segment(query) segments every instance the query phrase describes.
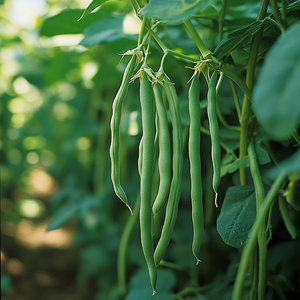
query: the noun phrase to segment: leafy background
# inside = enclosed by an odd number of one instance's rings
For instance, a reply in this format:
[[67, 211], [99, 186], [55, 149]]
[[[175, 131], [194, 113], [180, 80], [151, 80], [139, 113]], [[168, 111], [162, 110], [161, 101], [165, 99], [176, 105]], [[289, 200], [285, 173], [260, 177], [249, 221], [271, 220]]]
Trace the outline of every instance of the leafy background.
[[[129, 214], [113, 192], [109, 172], [109, 155], [111, 103], [119, 86], [128, 59], [126, 55], [120, 63], [120, 54], [135, 47], [139, 23], [135, 18], [129, 1], [106, 1], [100, 9], [77, 22], [90, 1], [27, 0], [6, 0], [0, 2], [0, 34], [1, 158], [2, 260], [1, 299], [121, 299], [117, 278], [117, 256], [120, 239]], [[187, 148], [185, 148], [182, 199], [171, 245], [165, 257], [175, 264], [159, 270], [158, 291], [157, 299], [172, 299], [172, 295], [190, 286], [200, 285], [198, 297], [191, 291], [186, 299], [220, 299], [229, 299], [240, 256], [238, 245], [246, 242], [248, 234], [246, 229], [243, 241], [226, 241], [231, 247], [225, 244], [217, 231], [217, 218], [220, 213], [213, 205], [213, 192], [210, 186], [212, 167], [209, 160], [203, 160], [203, 174], [205, 206], [205, 236], [202, 249], [202, 263], [197, 267], [191, 253], [192, 227], [190, 209]], [[272, 226], [273, 235], [269, 251], [268, 269], [291, 298], [299, 293], [299, 239], [291, 241], [275, 204], [273, 209]], [[135, 202], [139, 182], [137, 168], [137, 147], [141, 134], [141, 126], [137, 83], [133, 83], [128, 93], [122, 124], [122, 163], [123, 183], [131, 205]], [[125, 300], [152, 299], [147, 271], [139, 240], [139, 228], [136, 224], [129, 242], [127, 255], [129, 290]], [[218, 41], [218, 29], [217, 18], [220, 12], [220, 0], [198, 2], [195, 12], [208, 18], [198, 18], [203, 40], [213, 52]], [[260, 1], [246, 1], [230, 1], [223, 24], [225, 34], [255, 21]], [[180, 97], [184, 130], [187, 138], [189, 121], [187, 113], [187, 83], [192, 73], [185, 63], [170, 58], [164, 69], [175, 84]], [[160, 33], [167, 46], [189, 54], [198, 54], [196, 47], [182, 26], [176, 22]], [[229, 187], [237, 183], [237, 168], [249, 166], [249, 161], [234, 161], [230, 155], [223, 157], [223, 176], [219, 198], [220, 204], [230, 205], [231, 198], [225, 194]], [[224, 80], [219, 97], [221, 110], [229, 124], [238, 124], [231, 97], [229, 81]], [[244, 77], [250, 40], [245, 40], [231, 55], [237, 72]], [[269, 141], [280, 160], [292, 155], [296, 148], [292, 138], [282, 141]], [[259, 56], [260, 64], [267, 50], [273, 45], [280, 33], [275, 26], [267, 28]], [[237, 150], [239, 135], [223, 127], [220, 132], [222, 138], [231, 151]], [[162, 54], [153, 44], [150, 60], [153, 69], [157, 69]], [[203, 135], [202, 152], [205, 157], [210, 155], [210, 142], [208, 137]], [[273, 164], [261, 149], [262, 163], [267, 171]], [[245, 197], [248, 204], [253, 206], [253, 190], [248, 186]], [[299, 230], [299, 213], [294, 210], [294, 219]], [[268, 289], [268, 299], [275, 299], [274, 290]], [[246, 219], [251, 223], [255, 215], [237, 216]], [[201, 92], [201, 100], [206, 98], [205, 86]], [[164, 13], [166, 20], [172, 16]], [[194, 5], [188, 13], [194, 13]], [[231, 188], [231, 195], [236, 196]]]

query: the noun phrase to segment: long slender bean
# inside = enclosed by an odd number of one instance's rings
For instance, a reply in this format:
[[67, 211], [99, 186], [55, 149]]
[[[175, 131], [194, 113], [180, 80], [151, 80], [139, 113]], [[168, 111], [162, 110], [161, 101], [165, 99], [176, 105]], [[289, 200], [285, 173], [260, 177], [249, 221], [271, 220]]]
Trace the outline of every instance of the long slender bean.
[[218, 188], [220, 181], [220, 177], [221, 153], [219, 135], [219, 128], [217, 115], [216, 96], [216, 88], [218, 77], [218, 73], [216, 70], [212, 75], [209, 84], [208, 89], [208, 93], [207, 97], [208, 101], [207, 108], [207, 112], [209, 123], [211, 139], [211, 152], [213, 167], [213, 187], [215, 194], [215, 204], [217, 208], [217, 202]]
[[120, 174], [120, 138], [120, 125], [122, 112], [122, 108], [123, 102], [126, 96], [130, 81], [132, 75], [135, 67], [136, 61], [136, 55], [133, 55], [130, 60], [124, 72], [121, 85], [114, 99], [113, 104], [112, 114], [111, 121], [111, 143], [110, 147], [111, 167], [111, 177], [115, 193], [126, 205], [132, 214], [132, 211], [128, 203], [127, 197], [124, 190], [121, 185]]
[[155, 128], [154, 107], [153, 93], [150, 82], [148, 80], [145, 71], [141, 78], [140, 89], [140, 98], [142, 113], [142, 128], [143, 132], [142, 143], [142, 158], [140, 190], [141, 190], [140, 219], [141, 243], [148, 268], [150, 279], [154, 294], [156, 293], [155, 289], [157, 277], [157, 269], [154, 261], [152, 229], [153, 218], [151, 201], [151, 197], [153, 170], [154, 137]]
[[154, 95], [156, 105], [158, 120], [158, 128], [159, 150], [159, 155], [158, 164], [160, 180], [159, 187], [157, 195], [153, 204], [153, 214], [156, 215], [159, 211], [166, 200], [168, 196], [171, 179], [171, 166], [170, 143], [170, 139], [169, 132], [167, 115], [166, 110], [164, 105], [160, 88], [155, 82], [152, 86], [153, 87]]
[[182, 151], [182, 131], [180, 113], [179, 102], [174, 85], [170, 81], [164, 73], [163, 89], [164, 88], [169, 105], [170, 114], [172, 126], [173, 134], [173, 175], [171, 185], [170, 192], [166, 209], [166, 213], [161, 235], [155, 250], [154, 255], [156, 265], [158, 265], [162, 258], [171, 239], [174, 225], [177, 217], [178, 209], [178, 205], [181, 193], [182, 169], [183, 162]]
[[199, 253], [203, 235], [204, 225], [202, 195], [201, 170], [200, 145], [201, 124], [200, 105], [199, 99], [200, 91], [200, 82], [198, 76], [194, 76], [192, 80], [191, 85], [189, 91], [189, 110], [190, 118], [189, 141], [189, 152], [190, 168], [191, 188], [192, 212], [193, 232], [193, 236], [192, 251], [196, 259], [198, 265], [199, 261], [200, 263]]

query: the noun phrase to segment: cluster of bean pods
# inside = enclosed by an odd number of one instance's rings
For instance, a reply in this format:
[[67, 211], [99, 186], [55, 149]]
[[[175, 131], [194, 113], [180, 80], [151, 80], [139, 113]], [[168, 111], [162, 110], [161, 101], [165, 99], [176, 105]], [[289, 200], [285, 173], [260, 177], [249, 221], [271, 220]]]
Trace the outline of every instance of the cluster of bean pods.
[[[150, 279], [154, 295], [157, 278], [157, 267], [163, 258], [172, 237], [173, 229], [178, 213], [178, 206], [181, 195], [181, 187], [183, 163], [182, 130], [180, 111], [180, 102], [174, 85], [161, 68], [156, 74], [144, 63], [136, 76], [132, 77], [136, 64], [136, 59], [134, 54], [125, 69], [121, 86], [113, 102], [113, 112], [111, 122], [111, 145], [110, 149], [111, 165], [111, 177], [116, 195], [123, 201], [132, 213], [120, 180], [120, 164], [119, 160], [120, 152], [119, 140], [120, 136], [120, 123], [123, 103], [131, 80], [139, 77], [140, 83], [140, 101], [142, 117], [142, 135], [140, 143], [138, 164], [140, 176], [140, 208], [139, 212], [141, 241], [143, 251], [149, 272]], [[192, 252], [196, 259], [196, 264], [200, 262], [199, 254], [204, 228], [202, 195], [201, 172], [200, 141], [201, 116], [200, 111], [200, 84], [199, 77], [197, 71], [192, 78], [189, 90], [189, 108], [190, 122], [188, 147], [189, 151], [193, 233]], [[216, 195], [220, 179], [220, 158], [219, 129], [216, 108], [216, 87], [219, 73], [215, 71], [209, 80], [207, 113], [208, 117], [212, 144], [212, 160], [214, 172], [212, 185]], [[161, 209], [166, 202], [165, 215], [160, 237], [154, 248], [152, 229], [154, 217]], [[156, 134], [158, 138], [159, 157], [157, 161], [160, 179], [156, 196], [152, 196], [153, 186], [153, 175], [155, 151], [155, 138]], [[169, 123], [167, 111], [169, 114], [171, 127]], [[169, 128], [170, 126], [172, 134], [171, 138]]]

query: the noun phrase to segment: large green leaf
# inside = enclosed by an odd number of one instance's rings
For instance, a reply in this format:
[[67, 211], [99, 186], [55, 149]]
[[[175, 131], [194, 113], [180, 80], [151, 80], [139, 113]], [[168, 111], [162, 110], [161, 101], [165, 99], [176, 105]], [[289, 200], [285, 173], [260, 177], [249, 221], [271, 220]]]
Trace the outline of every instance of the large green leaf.
[[256, 216], [256, 207], [255, 194], [254, 189], [246, 186], [233, 186], [235, 187], [230, 187], [226, 194], [222, 207], [221, 212], [217, 220], [217, 229], [224, 242], [229, 245], [233, 247], [240, 247], [244, 245], [247, 241], [253, 224]]
[[297, 22], [286, 31], [276, 42], [267, 54], [265, 61], [258, 76], [257, 82], [253, 91], [253, 108], [259, 122], [270, 136], [276, 139], [285, 139], [290, 137], [294, 128], [298, 123], [300, 115], [300, 54], [300, 22]]
[[83, 19], [92, 12], [92, 11], [98, 7], [99, 7], [104, 3], [108, 1], [109, 0], [93, 0], [89, 5], [84, 11], [81, 16], [78, 20], [79, 21]]
[[123, 38], [127, 38], [136, 40], [136, 35], [126, 34], [123, 31], [123, 21], [124, 17], [111, 17], [102, 20], [94, 24], [87, 28], [87, 29], [84, 33], [84, 39], [79, 43], [86, 47], [91, 47], [97, 44], [104, 43], [110, 43], [118, 40]]
[[257, 32], [261, 27], [263, 23], [263, 21], [257, 21], [246, 27], [239, 30], [233, 32], [229, 34], [223, 39], [221, 41], [217, 46], [213, 54], [217, 59], [220, 59], [225, 56], [230, 54], [235, 48], [242, 46], [249, 37]]
[[40, 31], [40, 35], [49, 37], [57, 35], [68, 34], [78, 34], [82, 33], [87, 27], [101, 19], [109, 17], [116, 8], [116, 3], [109, 3], [106, 5], [97, 12], [92, 14], [87, 18], [81, 21], [82, 22], [77, 22], [78, 17], [83, 13], [82, 9], [65, 10], [56, 15], [45, 20], [42, 25]]
[[189, 17], [201, 9], [209, 6], [211, 0], [184, 0], [186, 1], [178, 0], [151, 0], [147, 6], [141, 10], [140, 15], [155, 18], [159, 20], [174, 24], [179, 23], [184, 19]]

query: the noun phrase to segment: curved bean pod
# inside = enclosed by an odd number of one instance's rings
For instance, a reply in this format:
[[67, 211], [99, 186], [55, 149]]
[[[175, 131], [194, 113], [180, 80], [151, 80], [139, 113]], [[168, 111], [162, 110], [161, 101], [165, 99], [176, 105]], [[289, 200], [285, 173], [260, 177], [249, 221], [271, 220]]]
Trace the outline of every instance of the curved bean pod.
[[116, 194], [126, 205], [132, 214], [133, 214], [131, 209], [128, 203], [127, 197], [121, 185], [120, 176], [120, 155], [119, 151], [120, 145], [120, 125], [122, 112], [122, 108], [123, 102], [126, 96], [130, 81], [135, 67], [136, 61], [136, 57], [137, 56], [133, 55], [130, 60], [124, 72], [121, 85], [114, 99], [113, 104], [111, 122], [111, 143], [110, 147], [111, 169], [111, 177], [113, 185], [114, 190]]
[[189, 140], [188, 147], [189, 153], [190, 167], [191, 189], [192, 211], [193, 235], [192, 251], [197, 261], [197, 265], [200, 262], [199, 253], [203, 235], [204, 227], [203, 211], [202, 194], [201, 171], [200, 144], [200, 137], [201, 121], [199, 96], [200, 94], [200, 84], [198, 76], [194, 76], [192, 80], [191, 85], [189, 91], [189, 111], [190, 117]]
[[156, 247], [154, 254], [155, 262], [157, 266], [159, 264], [164, 254], [171, 239], [175, 222], [177, 217], [178, 209], [178, 205], [181, 193], [182, 169], [183, 162], [182, 151], [182, 132], [179, 101], [174, 85], [170, 82], [166, 75], [164, 75], [163, 88], [164, 88], [169, 105], [170, 114], [173, 131], [173, 174], [169, 196], [167, 205], [165, 218], [160, 238]]
[[297, 236], [297, 230], [290, 216], [288, 209], [287, 204], [284, 198], [283, 198], [281, 194], [278, 199], [279, 207], [280, 212], [284, 223], [287, 230], [292, 238], [293, 239], [295, 239]]
[[140, 98], [142, 114], [142, 131], [143, 129], [142, 146], [141, 172], [140, 191], [141, 195], [140, 210], [140, 220], [141, 242], [148, 269], [153, 290], [153, 294], [156, 293], [155, 289], [157, 277], [157, 269], [154, 261], [153, 248], [152, 227], [153, 219], [151, 197], [153, 170], [154, 137], [155, 127], [153, 92], [150, 82], [148, 80], [145, 71], [141, 78], [140, 89]]
[[152, 210], [154, 215], [158, 213], [168, 196], [171, 179], [171, 166], [170, 143], [170, 139], [169, 132], [167, 115], [166, 110], [164, 105], [160, 88], [157, 84], [152, 84], [156, 106], [158, 119], [158, 131], [159, 149], [159, 153], [158, 164], [160, 181], [159, 186], [158, 192], [153, 204]]
[[218, 73], [216, 70], [212, 75], [208, 87], [208, 91], [207, 98], [208, 102], [207, 107], [207, 112], [209, 124], [211, 139], [211, 152], [213, 168], [213, 187], [215, 194], [215, 204], [217, 208], [217, 198], [218, 192], [217, 192], [220, 181], [221, 169], [220, 167], [221, 163], [221, 153], [219, 135], [219, 128], [217, 116], [216, 95], [216, 87], [218, 79]]

